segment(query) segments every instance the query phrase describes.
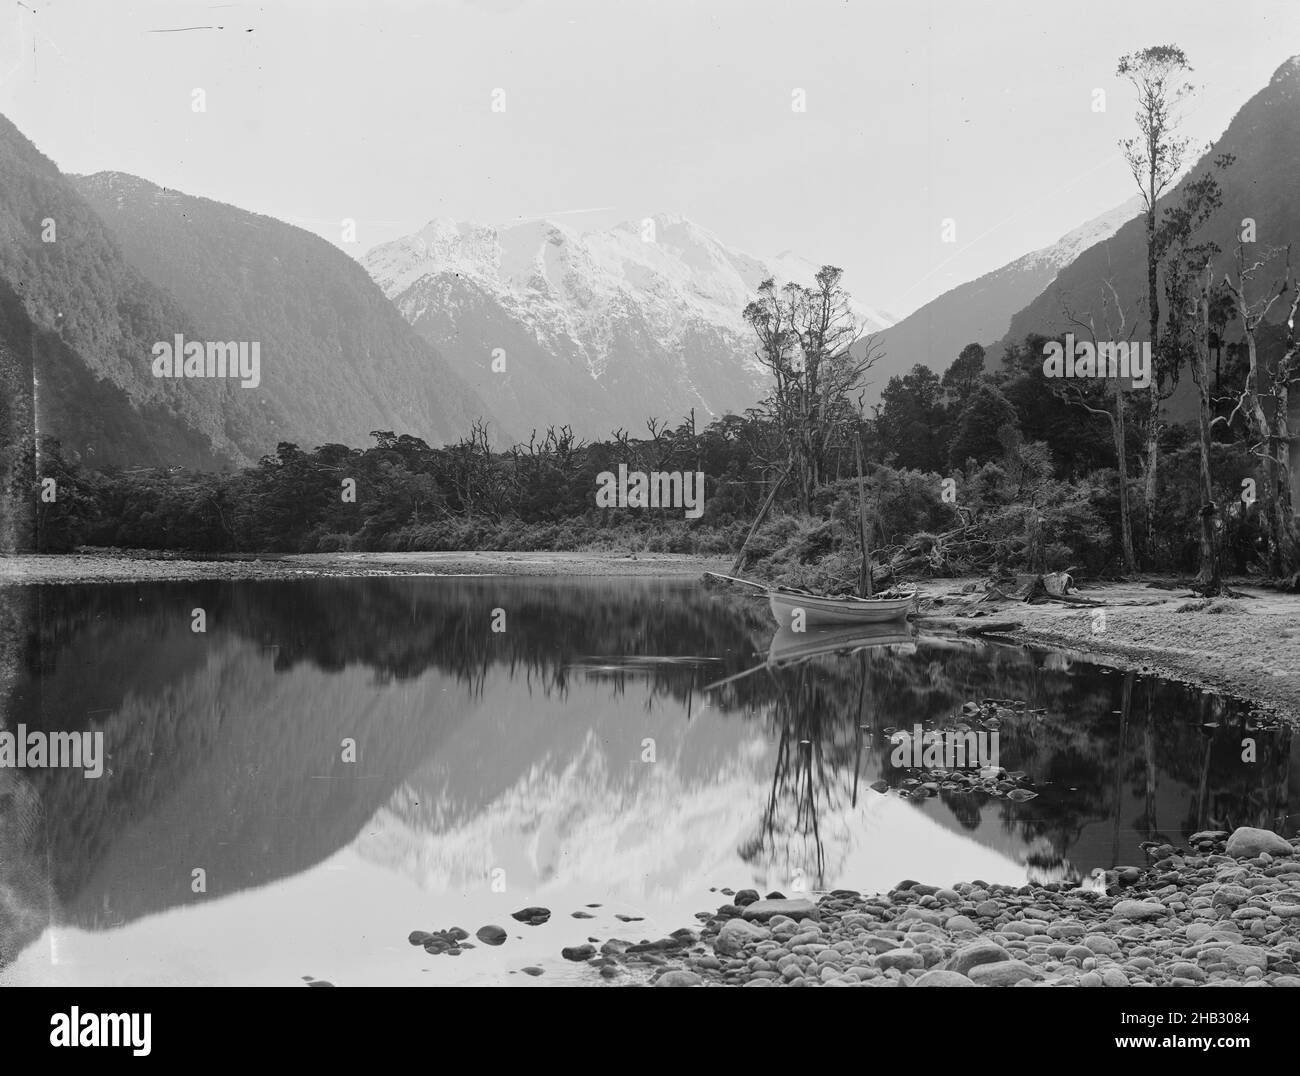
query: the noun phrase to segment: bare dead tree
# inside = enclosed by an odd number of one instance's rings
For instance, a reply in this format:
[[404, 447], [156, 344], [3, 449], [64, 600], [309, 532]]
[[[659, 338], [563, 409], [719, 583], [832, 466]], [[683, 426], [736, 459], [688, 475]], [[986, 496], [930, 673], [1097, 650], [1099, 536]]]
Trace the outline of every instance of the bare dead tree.
[[[1220, 562], [1215, 530], [1218, 508], [1213, 489], [1210, 454], [1213, 402], [1210, 392], [1209, 357], [1211, 342], [1211, 325], [1215, 302], [1215, 292], [1211, 250], [1200, 251], [1202, 264], [1196, 274], [1197, 288], [1186, 297], [1186, 311], [1193, 353], [1192, 378], [1198, 390], [1198, 417], [1200, 478], [1203, 503], [1199, 513], [1199, 559], [1195, 589], [1205, 597], [1217, 595], [1222, 591]], [[1171, 301], [1178, 297], [1171, 293]]]
[[756, 356], [774, 378], [765, 408], [784, 438], [787, 460], [796, 482], [800, 510], [810, 512], [813, 492], [823, 484], [829, 451], [846, 437], [847, 421], [858, 419], [850, 400], [881, 352], [874, 338], [866, 335], [852, 312], [848, 295], [840, 285], [842, 270], [829, 264], [820, 269], [811, 288], [792, 283], [779, 289], [771, 278], [760, 284], [758, 298], [746, 307], [743, 315], [758, 337]]
[[[1253, 440], [1251, 451], [1261, 462], [1262, 495], [1260, 499], [1268, 543], [1268, 571], [1277, 578], [1295, 573], [1300, 560], [1291, 503], [1291, 439], [1287, 412], [1290, 385], [1297, 380], [1300, 349], [1296, 346], [1294, 324], [1297, 301], [1293, 299], [1287, 318], [1287, 341], [1283, 355], [1270, 369], [1262, 364], [1259, 347], [1259, 331], [1273, 307], [1292, 290], [1290, 246], [1268, 248], [1262, 257], [1250, 262], [1243, 242], [1238, 243], [1234, 259], [1236, 274], [1225, 274], [1224, 284], [1234, 300], [1246, 343], [1248, 363], [1245, 384], [1231, 413], [1224, 419], [1229, 425], [1238, 414], [1244, 415]], [[1274, 275], [1266, 288], [1257, 288], [1257, 283], [1279, 257], [1285, 258], [1282, 274]]]
[[1212, 330], [1222, 311], [1223, 298], [1214, 285], [1213, 261], [1221, 252], [1214, 241], [1191, 242], [1196, 233], [1222, 204], [1222, 193], [1215, 171], [1229, 167], [1235, 159], [1230, 153], [1217, 155], [1212, 167], [1187, 183], [1179, 202], [1166, 208], [1160, 231], [1160, 253], [1167, 260], [1166, 281], [1168, 316], [1162, 351], [1175, 369], [1187, 361], [1198, 392], [1198, 440], [1202, 503], [1198, 515], [1198, 573], [1195, 587], [1205, 596], [1217, 595], [1222, 590], [1217, 541], [1218, 505], [1215, 499], [1211, 468], [1211, 430], [1214, 402], [1210, 394], [1209, 364]]
[[[1106, 404], [1100, 407], [1094, 406], [1081, 386], [1066, 381], [1059, 394], [1067, 402], [1080, 407], [1088, 413], [1106, 418], [1110, 425], [1117, 461], [1122, 553], [1126, 572], [1133, 573], [1138, 569], [1133, 543], [1129, 500], [1126, 421], [1127, 409], [1123, 390], [1117, 383], [1106, 398], [1093, 402]], [[1102, 321], [1105, 328], [1107, 342], [1123, 341], [1130, 345], [1137, 325], [1130, 326], [1122, 303], [1111, 280], [1107, 277], [1103, 282], [1105, 290], [1101, 298]], [[1067, 320], [1087, 333], [1095, 349], [1099, 348], [1096, 319], [1091, 311], [1075, 314], [1063, 300], [1062, 305]]]

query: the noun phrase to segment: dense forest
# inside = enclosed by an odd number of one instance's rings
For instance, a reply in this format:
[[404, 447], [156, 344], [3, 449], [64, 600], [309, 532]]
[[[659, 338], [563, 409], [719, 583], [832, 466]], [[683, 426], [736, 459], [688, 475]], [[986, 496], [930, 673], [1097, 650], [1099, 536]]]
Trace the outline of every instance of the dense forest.
[[[326, 444], [309, 451], [285, 442], [251, 468], [220, 474], [170, 468], [93, 471], [65, 458], [55, 440], [43, 441], [40, 473], [58, 482], [54, 501], [38, 502], [34, 540], [42, 551], [65, 551], [85, 545], [197, 553], [322, 552], [359, 550], [572, 549], [730, 553], [738, 548], [767, 495], [788, 467], [786, 439], [771, 412], [757, 409], [697, 426], [693, 416], [675, 426], [653, 419], [642, 437], [620, 430], [592, 444], [553, 428], [505, 451], [493, 450], [483, 424], [452, 445], [436, 448], [411, 435], [377, 430], [368, 448]], [[1041, 372], [1043, 338], [1031, 336], [992, 369], [978, 344], [964, 349], [942, 376], [922, 366], [889, 381], [871, 414], [838, 426], [818, 463], [820, 473], [804, 507], [797, 483], [786, 481], [748, 547], [746, 558], [824, 586], [847, 581], [856, 569], [856, 439], [861, 437], [871, 543], [881, 571], [894, 559], [937, 574], [1001, 564], [1015, 569], [1038, 557], [1045, 568], [1111, 574], [1122, 570], [1115, 448], [1109, 425], [1065, 396]], [[1137, 528], [1142, 562], [1194, 571], [1199, 500], [1196, 429], [1189, 423], [1169, 425], [1161, 434], [1164, 476], [1154, 510], [1154, 547]], [[1242, 478], [1255, 474], [1258, 463], [1228, 425], [1212, 445], [1213, 478], [1223, 513], [1221, 543], [1231, 572], [1255, 568], [1262, 542], [1258, 510], [1240, 499]], [[704, 515], [688, 521], [681, 509], [597, 508], [597, 475], [623, 463], [632, 471], [702, 471], [705, 484]], [[1226, 346], [1219, 364], [1224, 395], [1244, 377], [1242, 347]], [[1147, 518], [1140, 479], [1129, 477], [1129, 496], [1137, 519]], [[1136, 424], [1128, 431], [1130, 455], [1139, 454], [1141, 431]]]

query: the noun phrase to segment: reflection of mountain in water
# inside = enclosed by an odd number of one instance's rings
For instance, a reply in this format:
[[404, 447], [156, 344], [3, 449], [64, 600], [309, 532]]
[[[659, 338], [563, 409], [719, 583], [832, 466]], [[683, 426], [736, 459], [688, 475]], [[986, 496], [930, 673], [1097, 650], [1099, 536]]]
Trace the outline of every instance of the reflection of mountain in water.
[[[565, 697], [568, 659], [609, 646], [748, 650], [742, 623], [712, 599], [681, 611], [668, 608], [661, 587], [507, 585], [503, 594], [493, 581], [344, 580], [307, 582], [26, 588], [15, 592], [26, 609], [8, 653], [23, 655], [6, 697], [5, 725], [47, 730], [101, 730], [109, 772], [91, 781], [78, 772], [38, 770], [6, 775], [18, 791], [0, 792], [8, 836], [0, 871], [0, 928], [29, 938], [31, 923], [49, 914], [33, 864], [48, 863], [48, 881], [64, 920], [94, 929], [115, 925], [158, 910], [231, 893], [305, 870], [347, 844], [454, 727], [473, 717], [490, 669], [520, 681], [526, 697]], [[688, 695], [694, 669], [673, 667], [647, 682], [655, 694]], [[489, 632], [491, 609], [509, 608], [509, 631]], [[207, 633], [191, 632], [191, 610], [206, 611]], [[357, 763], [342, 762], [346, 739], [357, 742]], [[193, 893], [194, 869], [205, 871], [206, 892]]]
[[[360, 838], [365, 856], [411, 874], [430, 890], [473, 889], [501, 867], [520, 895], [565, 880], [649, 896], [753, 878], [863, 888], [885, 869], [922, 876], [965, 866], [988, 877], [1010, 869], [1077, 871], [1137, 858], [1144, 838], [1178, 839], [1197, 828], [1271, 824], [1289, 812], [1289, 775], [1300, 767], [1290, 735], [1255, 729], [1258, 761], [1243, 765], [1240, 745], [1250, 717], [1230, 701], [1020, 648], [927, 640], [756, 668], [773, 637], [766, 611], [679, 581], [406, 578], [15, 589], [6, 629], [14, 647], [4, 713], [7, 725], [103, 731], [110, 773], [98, 781], [67, 772], [0, 773], [0, 962], [37, 935], [52, 905], [63, 922], [98, 929], [296, 875]], [[999, 729], [1002, 765], [1030, 773], [1040, 796], [1026, 805], [946, 793], [925, 802], [878, 796], [865, 786], [903, 776], [888, 764], [888, 728], [951, 725], [966, 700], [1021, 698], [1032, 711], [1008, 711]], [[193, 608], [206, 609], [207, 634], [190, 632]], [[206, 893], [192, 893], [193, 869], [206, 871]], [[495, 608], [506, 610], [507, 631], [490, 631]], [[346, 739], [356, 740], [358, 762], [341, 761]]]

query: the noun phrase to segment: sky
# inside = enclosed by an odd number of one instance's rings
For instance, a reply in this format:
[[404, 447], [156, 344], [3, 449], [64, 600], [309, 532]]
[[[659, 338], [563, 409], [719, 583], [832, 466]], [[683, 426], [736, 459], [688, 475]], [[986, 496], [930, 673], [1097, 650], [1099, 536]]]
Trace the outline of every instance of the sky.
[[[786, 251], [844, 267], [846, 284], [860, 302], [902, 316], [947, 289], [1045, 245], [1136, 191], [1116, 144], [1134, 130], [1132, 92], [1114, 72], [1120, 54], [1154, 44], [1176, 43], [1188, 54], [1199, 91], [1183, 113], [1184, 133], [1202, 146], [1219, 136], [1237, 110], [1300, 45], [1300, 1], [1234, 0], [1230, 9], [1180, 0], [858, 0], [273, 0], [264, 4], [96, 0], [0, 0], [0, 110], [67, 173], [117, 170], [298, 224], [356, 255], [442, 216], [499, 225], [545, 216], [582, 232], [669, 211], [689, 218], [731, 246], [764, 258]], [[344, 219], [356, 220], [356, 241], [344, 242]]]

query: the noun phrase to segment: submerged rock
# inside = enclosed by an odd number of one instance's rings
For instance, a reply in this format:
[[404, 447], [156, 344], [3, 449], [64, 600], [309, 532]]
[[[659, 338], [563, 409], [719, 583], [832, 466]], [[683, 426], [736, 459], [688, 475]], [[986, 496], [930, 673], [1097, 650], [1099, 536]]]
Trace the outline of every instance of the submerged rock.
[[507, 933], [505, 929], [494, 924], [490, 924], [479, 928], [475, 935], [479, 941], [485, 944], [495, 946], [503, 944], [507, 939]]

